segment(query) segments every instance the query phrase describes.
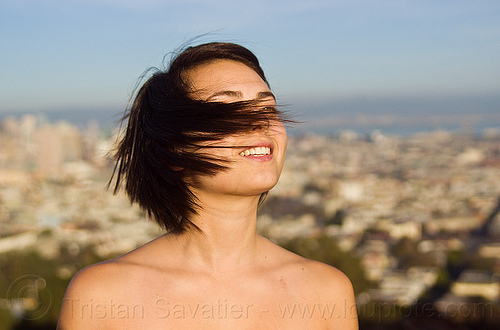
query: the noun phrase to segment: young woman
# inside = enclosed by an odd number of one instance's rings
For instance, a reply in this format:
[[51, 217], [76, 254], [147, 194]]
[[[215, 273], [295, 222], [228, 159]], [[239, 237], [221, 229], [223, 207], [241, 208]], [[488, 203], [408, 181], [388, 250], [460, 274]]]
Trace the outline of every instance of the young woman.
[[278, 246], [256, 233], [257, 208], [263, 197], [278, 181], [284, 162], [287, 139], [283, 114], [276, 108], [276, 101], [256, 57], [244, 47], [229, 43], [208, 43], [186, 49], [175, 57], [167, 70], [155, 73], [140, 89], [128, 113], [128, 126], [117, 149], [116, 190], [122, 182], [131, 200], [138, 203], [168, 233], [126, 254], [106, 262], [87, 267], [76, 275], [67, 289], [58, 325], [59, 329], [358, 329], [352, 285], [343, 273], [328, 265], [305, 259]]

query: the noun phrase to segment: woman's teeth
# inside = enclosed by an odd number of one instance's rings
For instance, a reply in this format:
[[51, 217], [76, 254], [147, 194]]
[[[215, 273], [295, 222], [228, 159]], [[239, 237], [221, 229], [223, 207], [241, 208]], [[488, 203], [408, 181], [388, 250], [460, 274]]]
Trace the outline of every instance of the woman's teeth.
[[251, 156], [249, 155], [256, 156], [261, 156], [268, 155], [271, 153], [271, 149], [268, 147], [257, 147], [255, 148], [251, 148], [244, 151], [240, 152], [240, 156]]

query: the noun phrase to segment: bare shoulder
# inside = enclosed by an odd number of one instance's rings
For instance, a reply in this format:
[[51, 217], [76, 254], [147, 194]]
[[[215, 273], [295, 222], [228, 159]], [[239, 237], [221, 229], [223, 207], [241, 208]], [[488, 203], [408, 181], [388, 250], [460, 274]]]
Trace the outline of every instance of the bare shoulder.
[[[323, 303], [323, 307], [330, 308], [335, 317], [330, 319], [331, 323], [329, 328], [338, 329], [359, 329], [357, 311], [353, 286], [349, 278], [343, 272], [336, 268], [326, 264], [316, 261], [305, 259], [304, 266], [305, 278], [307, 278], [310, 295], [308, 296], [308, 300], [311, 306], [319, 306]], [[320, 301], [319, 305], [315, 303]]]
[[80, 297], [84, 295], [104, 294], [110, 290], [112, 290], [116, 283], [120, 282], [123, 272], [119, 271], [124, 267], [114, 259], [100, 263], [91, 265], [84, 268], [75, 275], [68, 286], [66, 293], [66, 297]]
[[137, 294], [146, 281], [148, 269], [142, 264], [136, 262], [137, 258], [142, 252], [140, 250], [110, 260], [88, 266], [84, 268], [74, 276], [67, 288], [63, 301], [58, 323], [58, 329], [89, 329], [106, 327], [111, 328], [109, 321], [118, 319], [119, 305], [123, 308], [132, 304], [142, 304], [141, 297]]
[[321, 262], [305, 258], [287, 250], [273, 243], [270, 243], [274, 245], [273, 249], [278, 259], [281, 260], [281, 265], [293, 276], [299, 277], [303, 280], [312, 285], [317, 284], [320, 288], [324, 289], [326, 285], [331, 286], [339, 290], [345, 290], [346, 293], [350, 293], [353, 291], [351, 282], [347, 276], [340, 270], [334, 267]]
[[152, 254], [150, 246], [156, 241], [154, 240], [125, 254], [112, 259], [85, 267], [73, 277], [67, 289], [65, 298], [76, 298], [87, 297], [90, 299], [102, 299], [103, 297], [118, 298], [124, 294], [123, 288], [126, 287], [128, 292], [132, 292], [135, 286], [139, 285], [141, 280], [145, 280], [145, 275], [154, 271], [154, 267], [150, 263], [147, 256]]
[[336, 268], [318, 261], [303, 258], [304, 260], [303, 262], [304, 266], [307, 270], [308, 274], [315, 282], [319, 287], [324, 289], [326, 284], [329, 287], [333, 288], [337, 291], [351, 294], [353, 290], [352, 284], [350, 280], [343, 272]]
[[97, 324], [92, 325], [91, 317], [83, 317], [84, 312], [82, 306], [87, 306], [88, 311], [93, 307], [93, 303], [99, 304], [106, 299], [105, 296], [114, 295], [109, 289], [113, 276], [116, 272], [116, 268], [114, 264], [109, 262], [87, 266], [74, 276], [67, 288], [63, 300], [58, 322], [58, 329], [75, 329], [96, 328]]
[[300, 256], [287, 250], [277, 247], [275, 251], [283, 261], [280, 267], [280, 272], [289, 287], [299, 294], [299, 301], [311, 311], [315, 309], [324, 311], [329, 310], [331, 314], [327, 321], [331, 321], [327, 328], [358, 329], [358, 321], [353, 286], [350, 280], [343, 272], [336, 268], [318, 261], [307, 259]]

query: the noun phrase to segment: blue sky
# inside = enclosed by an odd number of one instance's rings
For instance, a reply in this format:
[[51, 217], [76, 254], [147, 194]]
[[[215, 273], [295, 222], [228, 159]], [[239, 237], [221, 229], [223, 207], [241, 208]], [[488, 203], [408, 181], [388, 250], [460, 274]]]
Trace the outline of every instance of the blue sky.
[[500, 81], [500, 1], [428, 0], [349, 0], [343, 1], [299, 0], [255, 0], [251, 1], [201, 0], [0, 0], [0, 112], [36, 111], [95, 108], [100, 109], [119, 109], [124, 106], [139, 76], [148, 67], [161, 66], [164, 55], [197, 35], [212, 32], [204, 41], [222, 40], [242, 43], [257, 54], [278, 97], [288, 103], [318, 109], [327, 104], [345, 104], [351, 102], [380, 102], [387, 108], [401, 100], [422, 101], [436, 99], [441, 103], [462, 98], [472, 105], [485, 103], [489, 109], [499, 109]]

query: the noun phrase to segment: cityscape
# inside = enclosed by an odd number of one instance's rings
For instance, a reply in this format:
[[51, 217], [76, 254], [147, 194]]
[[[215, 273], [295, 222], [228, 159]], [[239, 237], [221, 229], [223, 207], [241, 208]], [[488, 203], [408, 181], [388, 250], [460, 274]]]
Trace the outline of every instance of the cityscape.
[[[410, 329], [409, 324], [416, 328], [455, 329], [492, 329], [500, 326], [500, 128], [491, 127], [480, 132], [435, 130], [399, 136], [374, 130], [367, 134], [346, 129], [330, 134], [305, 133], [289, 136], [287, 159], [279, 184], [271, 191], [259, 211], [258, 230], [263, 236], [305, 257], [331, 264], [346, 273], [353, 283], [361, 329]], [[118, 132], [100, 127], [98, 121], [90, 121], [83, 128], [65, 121], [50, 121], [41, 115], [26, 115], [1, 119], [0, 125], [0, 307], [1, 329], [46, 329], [54, 328], [64, 291], [71, 278], [86, 265], [120, 255], [163, 234], [121, 191], [115, 195], [107, 187], [113, 169], [112, 152]]]

